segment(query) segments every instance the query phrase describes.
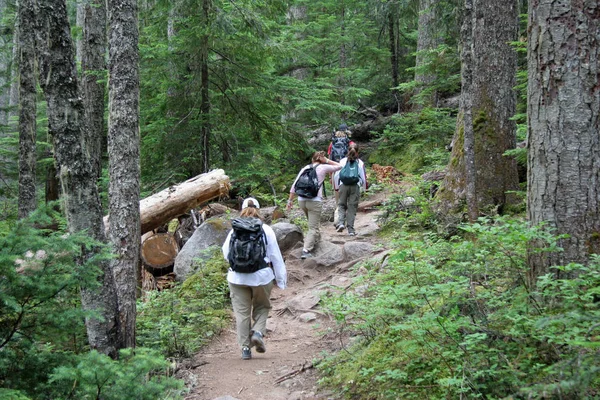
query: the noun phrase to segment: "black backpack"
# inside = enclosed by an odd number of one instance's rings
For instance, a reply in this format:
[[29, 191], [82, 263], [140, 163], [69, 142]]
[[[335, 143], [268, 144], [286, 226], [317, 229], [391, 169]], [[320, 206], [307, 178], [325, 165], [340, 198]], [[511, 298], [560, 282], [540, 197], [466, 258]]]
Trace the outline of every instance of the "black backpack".
[[330, 154], [330, 158], [334, 161], [338, 162], [347, 155], [350, 141], [348, 137], [344, 136], [345, 137], [332, 137], [332, 145]]
[[234, 218], [232, 222], [233, 231], [230, 240], [228, 259], [231, 269], [236, 272], [245, 273], [252, 273], [268, 266], [265, 260], [267, 240], [262, 227], [262, 221], [257, 218]]
[[349, 186], [350, 185], [354, 185], [358, 183], [360, 179], [359, 170], [359, 163], [356, 159], [355, 161], [347, 161], [343, 168], [341, 170], [339, 174], [339, 178], [341, 182], [345, 185]]
[[313, 198], [317, 197], [320, 186], [318, 180], [316, 168], [313, 163], [306, 168], [304, 170], [298, 178], [295, 185], [295, 193], [299, 196], [307, 198]]

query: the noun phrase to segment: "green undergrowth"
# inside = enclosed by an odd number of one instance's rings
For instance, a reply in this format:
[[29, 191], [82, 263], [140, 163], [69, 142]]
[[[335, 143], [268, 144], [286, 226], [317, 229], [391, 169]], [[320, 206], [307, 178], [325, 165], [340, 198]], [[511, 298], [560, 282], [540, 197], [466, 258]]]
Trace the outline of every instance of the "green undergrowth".
[[87, 317], [99, 317], [81, 308], [79, 286], [96, 287], [98, 283], [99, 264], [112, 257], [106, 246], [80, 234], [66, 233], [64, 218], [55, 210], [55, 204], [49, 204], [22, 221], [3, 224], [0, 228], [0, 399], [122, 399], [124, 392], [137, 399], [180, 399], [184, 389], [182, 382], [170, 377], [168, 369], [170, 364], [161, 352], [140, 347], [122, 353], [118, 361], [90, 349], [83, 320]]
[[455, 129], [456, 119], [449, 110], [426, 108], [420, 112], [395, 115], [384, 131], [376, 140], [377, 150], [371, 153], [368, 161], [372, 164], [391, 165], [405, 173], [421, 173], [433, 169], [442, 168], [446, 166], [449, 160], [449, 153], [445, 147], [450, 143]]
[[466, 398], [503, 399], [507, 398], [550, 399], [598, 398], [600, 386], [600, 323], [600, 258], [594, 258], [590, 266], [572, 265], [559, 268], [579, 270], [579, 278], [570, 280], [556, 280], [549, 276], [540, 277], [535, 290], [527, 284], [526, 245], [533, 239], [540, 240], [556, 251], [555, 238], [541, 230], [529, 228], [524, 221], [503, 216], [460, 227], [460, 234], [448, 239], [430, 231], [399, 231], [390, 247], [395, 249], [383, 264], [369, 263], [359, 266], [362, 273], [351, 288], [343, 293], [325, 298], [325, 307], [335, 318], [341, 330], [351, 336], [348, 347], [320, 363], [323, 385], [336, 390], [347, 399], [435, 399]]
[[166, 290], [149, 292], [146, 298], [138, 303], [137, 328], [137, 340], [140, 345], [160, 350], [165, 356], [187, 357], [193, 354], [203, 345], [220, 332], [229, 320], [229, 303], [227, 283], [225, 278], [226, 262], [223, 258], [219, 248], [214, 247], [207, 250], [213, 255], [209, 260], [198, 263], [194, 274], [187, 278], [184, 283]]

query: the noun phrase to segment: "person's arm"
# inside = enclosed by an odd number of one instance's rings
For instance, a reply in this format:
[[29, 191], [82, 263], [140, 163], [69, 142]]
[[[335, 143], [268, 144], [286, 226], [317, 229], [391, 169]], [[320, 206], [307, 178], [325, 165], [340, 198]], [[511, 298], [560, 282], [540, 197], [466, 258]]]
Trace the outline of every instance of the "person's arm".
[[361, 181], [361, 185], [363, 190], [365, 191], [368, 189], [368, 185], [366, 171], [366, 167], [363, 161], [361, 160], [360, 159], [360, 164], [361, 168], [359, 168], [359, 177]]
[[276, 236], [274, 232], [271, 227], [267, 225], [263, 225], [263, 229], [267, 238], [267, 255], [269, 259], [272, 264], [276, 282], [279, 288], [284, 289], [287, 287], [287, 272], [284, 260], [278, 245]]
[[229, 251], [229, 247], [232, 233], [233, 233], [233, 230], [231, 230], [228, 235], [222, 246], [222, 252], [225, 259], [228, 260]]
[[295, 191], [295, 186], [297, 181], [302, 173], [308, 166], [305, 166], [300, 170], [291, 186], [289, 197], [287, 203], [286, 209], [289, 210], [292, 208], [293, 204], [293, 200], [296, 194]]

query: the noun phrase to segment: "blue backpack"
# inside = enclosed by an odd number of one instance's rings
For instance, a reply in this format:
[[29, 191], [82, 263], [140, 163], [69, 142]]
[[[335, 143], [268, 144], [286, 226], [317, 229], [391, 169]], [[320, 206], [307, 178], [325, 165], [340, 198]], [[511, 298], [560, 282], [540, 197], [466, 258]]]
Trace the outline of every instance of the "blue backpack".
[[352, 185], [358, 184], [360, 180], [359, 169], [359, 163], [356, 159], [355, 161], [347, 161], [343, 168], [341, 170], [339, 174], [339, 178], [342, 183], [347, 186]]

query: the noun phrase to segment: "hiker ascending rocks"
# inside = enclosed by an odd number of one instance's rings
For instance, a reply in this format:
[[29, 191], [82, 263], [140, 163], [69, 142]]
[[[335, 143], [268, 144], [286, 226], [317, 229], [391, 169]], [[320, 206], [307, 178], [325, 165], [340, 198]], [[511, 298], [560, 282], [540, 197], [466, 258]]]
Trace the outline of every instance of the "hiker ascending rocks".
[[251, 347], [255, 347], [257, 352], [264, 353], [266, 349], [264, 342], [264, 337], [268, 315], [271, 308], [270, 297], [274, 279], [279, 288], [285, 289], [287, 284], [287, 273], [285, 264], [274, 232], [270, 226], [263, 224], [260, 216], [258, 200], [252, 198], [248, 198], [243, 201], [240, 217], [232, 220], [232, 229], [229, 233], [222, 247], [223, 255], [229, 262], [230, 267], [227, 276], [236, 323], [238, 342], [242, 349], [242, 360], [248, 360], [252, 358]]
[[354, 227], [354, 223], [360, 197], [361, 189], [365, 191], [368, 187], [364, 162], [359, 159], [359, 154], [358, 145], [354, 143], [350, 145], [347, 156], [340, 161], [342, 169], [334, 174], [334, 188], [339, 191], [338, 210], [338, 223], [336, 227], [337, 232], [342, 232], [346, 227], [349, 236], [354, 236], [356, 233]]
[[[350, 138], [351, 133], [346, 124], [342, 123], [333, 135], [327, 151], [328, 157], [334, 161], [339, 162], [346, 156], [350, 145], [355, 144]], [[337, 205], [339, 201], [339, 191], [334, 182], [332, 174], [331, 179], [331, 185], [334, 189], [335, 200], [336, 208], [334, 212], [334, 224], [337, 228], [339, 224], [339, 214]]]
[[304, 212], [308, 220], [308, 231], [305, 239], [301, 257], [303, 259], [311, 257], [316, 244], [320, 238], [320, 223], [322, 208], [323, 182], [327, 174], [331, 174], [343, 168], [339, 163], [326, 158], [324, 151], [318, 151], [313, 154], [312, 159], [312, 163], [302, 168], [291, 187], [289, 198], [286, 209], [290, 210], [293, 204], [294, 195], [298, 195], [298, 205]]

